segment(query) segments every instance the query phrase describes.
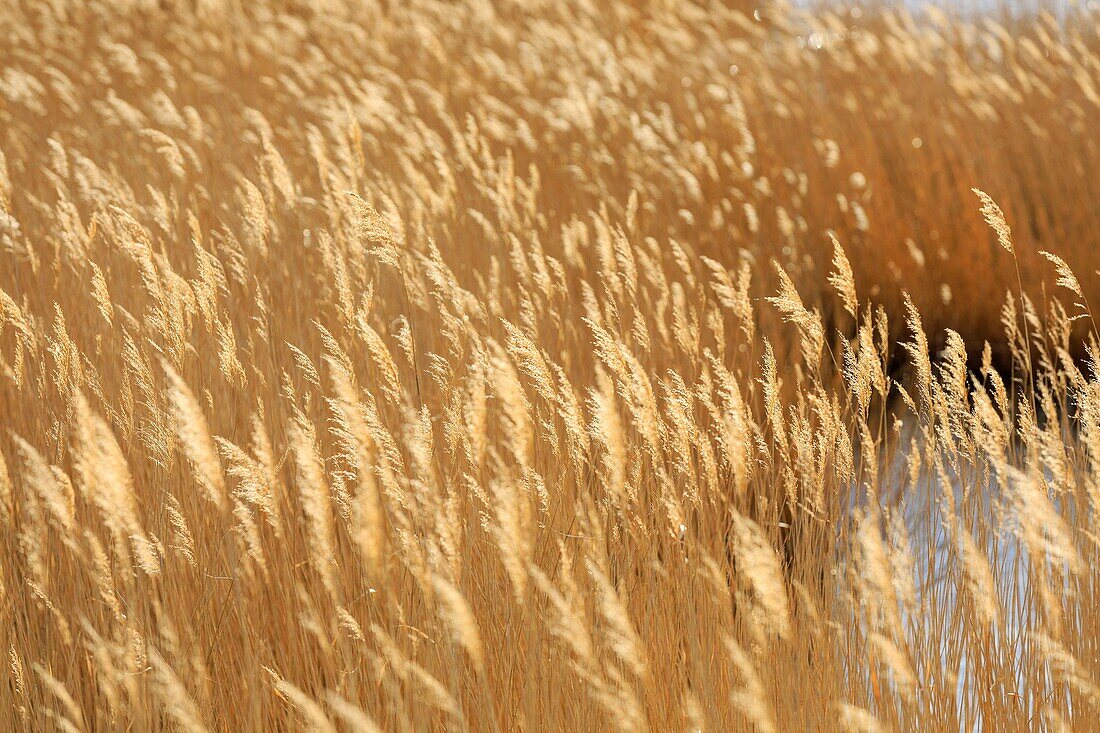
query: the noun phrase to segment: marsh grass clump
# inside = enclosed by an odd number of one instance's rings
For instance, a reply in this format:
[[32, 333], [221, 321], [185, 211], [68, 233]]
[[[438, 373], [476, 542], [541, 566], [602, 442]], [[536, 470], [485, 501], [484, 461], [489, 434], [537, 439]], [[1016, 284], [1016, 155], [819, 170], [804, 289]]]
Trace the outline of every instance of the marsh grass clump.
[[1099, 714], [1100, 396], [1095, 322], [1100, 43], [1095, 9], [1003, 19], [883, 9], [858, 13], [729, 3], [204, 2], [9, 3], [0, 16], [0, 362], [0, 728], [7, 730], [970, 730], [1086, 729]]

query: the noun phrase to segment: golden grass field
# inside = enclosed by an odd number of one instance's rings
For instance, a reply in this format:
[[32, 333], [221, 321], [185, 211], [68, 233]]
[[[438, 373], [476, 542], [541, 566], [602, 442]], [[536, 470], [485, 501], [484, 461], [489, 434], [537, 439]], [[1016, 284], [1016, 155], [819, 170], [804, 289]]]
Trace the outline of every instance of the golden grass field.
[[0, 519], [0, 730], [89, 731], [1091, 731], [1100, 716], [1100, 381], [1093, 304], [1100, 292], [1100, 10], [1082, 1], [1061, 13], [949, 15], [877, 8], [798, 11], [780, 4], [705, 0], [163, 0], [6, 1], [0, 11]]

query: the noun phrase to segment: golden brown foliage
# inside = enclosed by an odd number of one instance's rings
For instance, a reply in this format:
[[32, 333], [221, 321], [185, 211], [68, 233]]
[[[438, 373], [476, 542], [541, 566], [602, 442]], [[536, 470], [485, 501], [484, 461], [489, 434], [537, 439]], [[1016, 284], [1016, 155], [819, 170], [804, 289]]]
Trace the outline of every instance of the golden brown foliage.
[[1086, 729], [1099, 713], [1100, 389], [1094, 321], [1100, 110], [1100, 18], [1085, 9], [1008, 21], [888, 12], [807, 12], [715, 2], [143, 1], [60, 2], [3, 6], [0, 15], [0, 451], [0, 730], [855, 730]]

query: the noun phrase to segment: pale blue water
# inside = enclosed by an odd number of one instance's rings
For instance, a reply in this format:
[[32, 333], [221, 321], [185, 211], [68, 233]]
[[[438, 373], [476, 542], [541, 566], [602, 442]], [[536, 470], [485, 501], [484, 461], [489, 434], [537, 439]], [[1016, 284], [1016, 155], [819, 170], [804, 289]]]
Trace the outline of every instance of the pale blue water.
[[[1011, 497], [1018, 490], [1012, 480], [996, 479], [986, 484], [964, 463], [959, 474], [948, 468], [948, 482], [924, 474], [916, 487], [907, 485], [908, 466], [903, 448], [884, 465], [882, 506], [890, 506], [903, 517], [913, 561], [911, 582], [916, 595], [916, 615], [902, 614], [911, 643], [923, 643], [942, 650], [945, 665], [950, 657], [957, 666], [956, 703], [960, 718], [960, 731], [984, 730], [971, 671], [975, 661], [965, 648], [957, 660], [951, 657], [944, 627], [927, 623], [930, 609], [940, 618], [951, 618], [958, 612], [964, 579], [956, 563], [957, 534], [947, 525], [942, 509], [945, 498], [951, 496], [960, 516], [970, 516], [964, 523], [967, 532], [978, 526], [995, 528], [985, 539], [984, 551], [993, 571], [1001, 622], [991, 632], [995, 646], [1021, 662], [1021, 638], [1036, 628], [1031, 585], [1030, 562], [1016, 529], [1018, 523]], [[1029, 715], [1037, 715], [1050, 697], [1042, 699], [1030, 688], [1022, 665], [1018, 664], [1016, 678], [1001, 680], [1004, 694], [1016, 696]], [[865, 509], [869, 506], [867, 496], [853, 489], [852, 506]], [[908, 446], [913, 427], [902, 428], [907, 438], [900, 443]], [[1053, 686], [1061, 695], [1069, 695], [1066, 689]]]
[[858, 13], [867, 8], [882, 6], [903, 6], [912, 11], [917, 11], [929, 5], [951, 13], [969, 15], [986, 13], [995, 15], [1006, 11], [1014, 15], [1045, 9], [1059, 15], [1073, 9], [1096, 11], [1100, 11], [1100, 0], [874, 0], [870, 2], [859, 2], [859, 0], [792, 0], [791, 4], [796, 7], [819, 7], [853, 9]]

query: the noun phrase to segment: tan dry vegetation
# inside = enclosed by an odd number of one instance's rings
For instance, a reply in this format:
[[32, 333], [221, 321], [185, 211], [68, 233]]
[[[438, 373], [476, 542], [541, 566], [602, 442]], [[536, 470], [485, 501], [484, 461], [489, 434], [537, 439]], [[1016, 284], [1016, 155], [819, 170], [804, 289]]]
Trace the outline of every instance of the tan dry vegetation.
[[0, 539], [0, 728], [79, 730], [964, 730], [1087, 730], [1100, 711], [1097, 562], [1100, 551], [1100, 379], [1078, 357], [1096, 338], [1087, 296], [1095, 294], [1100, 58], [1095, 11], [1017, 20], [812, 13], [690, 2], [70, 2], [5, 3], [0, 19]]

